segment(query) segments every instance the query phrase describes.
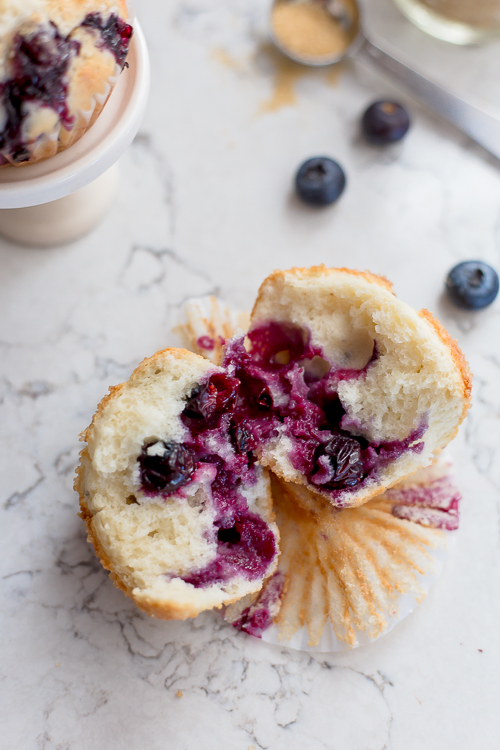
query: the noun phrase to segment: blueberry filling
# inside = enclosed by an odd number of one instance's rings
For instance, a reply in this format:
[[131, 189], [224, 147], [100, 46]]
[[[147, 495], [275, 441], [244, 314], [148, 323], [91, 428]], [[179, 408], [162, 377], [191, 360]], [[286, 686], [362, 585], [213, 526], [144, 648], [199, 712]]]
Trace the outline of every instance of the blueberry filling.
[[425, 485], [415, 485], [403, 488], [392, 488], [386, 494], [388, 500], [394, 502], [391, 510], [392, 514], [398, 518], [405, 519], [430, 527], [451, 530], [457, 529], [459, 525], [459, 505], [461, 498], [460, 494], [447, 476], [443, 476], [435, 479]]
[[219, 528], [217, 532], [217, 554], [214, 560], [201, 570], [192, 572], [182, 577], [184, 581], [198, 587], [207, 586], [214, 583], [220, 583], [228, 580], [234, 576], [240, 574], [251, 580], [263, 577], [276, 554], [276, 545], [274, 535], [263, 519], [247, 511], [243, 513], [237, 513], [229, 519], [224, 519], [219, 523], [232, 524], [231, 526]]
[[182, 418], [185, 424], [196, 432], [200, 430], [204, 431], [219, 426], [222, 415], [233, 411], [239, 384], [236, 380], [228, 378], [223, 373], [213, 375], [205, 384], [197, 386], [188, 397], [186, 406], [182, 414]]
[[215, 509], [214, 531], [216, 535], [217, 551], [215, 559], [202, 569], [188, 574], [181, 579], [197, 587], [206, 586], [215, 583], [222, 583], [239, 574], [250, 580], [263, 577], [276, 554], [276, 543], [273, 532], [261, 517], [249, 511], [247, 501], [241, 491], [242, 475], [248, 485], [256, 481], [256, 470], [254, 465], [249, 466], [247, 459], [236, 456], [233, 461], [229, 459], [224, 461], [218, 456], [202, 453], [208, 439], [213, 441], [214, 431], [209, 429], [206, 434], [198, 433], [195, 444], [201, 462], [214, 464], [217, 470], [216, 476], [211, 485], [213, 505]]
[[207, 335], [203, 335], [198, 338], [196, 343], [199, 348], [208, 351], [214, 351], [216, 343], [214, 339]]
[[233, 627], [261, 639], [263, 632], [273, 623], [273, 617], [279, 610], [284, 589], [285, 583], [285, 575], [280, 571], [276, 571], [265, 583], [257, 598], [250, 606], [245, 608], [237, 618], [231, 621]]
[[347, 429], [347, 415], [337, 392], [340, 380], [362, 378], [378, 356], [375, 343], [370, 359], [362, 369], [336, 369], [329, 364], [318, 347], [312, 346], [308, 332], [293, 325], [270, 323], [248, 333], [249, 349], [245, 347], [244, 338], [231, 340], [228, 344], [223, 365], [226, 372], [217, 372], [195, 387], [186, 398], [181, 419], [189, 435], [184, 443], [156, 441], [146, 443], [138, 459], [143, 493], [147, 495], [169, 495], [196, 479], [196, 475], [210, 478], [211, 504], [215, 512], [212, 534], [217, 550], [214, 560], [202, 569], [181, 576], [182, 580], [197, 587], [226, 582], [238, 574], [250, 580], [262, 578], [277, 553], [274, 533], [260, 516], [250, 511], [243, 491], [257, 482], [256, 451], [275, 438], [286, 436], [290, 443], [289, 460], [298, 471], [302, 472], [310, 483], [336, 499], [342, 491], [356, 488], [407, 450], [420, 451], [423, 446], [421, 439], [427, 426], [423, 424], [402, 441], [371, 444], [361, 435], [350, 434]]
[[229, 342], [223, 365], [240, 383], [234, 414], [234, 421], [245, 428], [245, 443], [252, 450], [280, 435], [288, 438], [292, 446], [288, 457], [296, 470], [304, 474], [310, 483], [335, 498], [344, 490], [357, 487], [407, 450], [420, 451], [424, 445], [419, 441], [425, 431], [425, 425], [421, 425], [404, 440], [370, 445], [364, 436], [353, 434], [347, 430], [347, 416], [338, 395], [338, 383], [342, 380], [364, 377], [368, 369], [378, 358], [376, 343], [369, 360], [361, 370], [334, 368], [327, 362], [319, 348], [312, 345], [309, 332], [288, 324], [279, 324], [272, 322], [248, 333], [249, 352], [242, 339]]
[[80, 46], [78, 42], [61, 37], [55, 25], [51, 23], [48, 27], [28, 36], [18, 35], [14, 38], [11, 58], [12, 78], [1, 85], [0, 90], [6, 113], [6, 122], [0, 136], [0, 150], [7, 150], [14, 160], [20, 163], [29, 159], [29, 152], [22, 138], [22, 125], [27, 112], [26, 104], [33, 103], [52, 108], [58, 115], [63, 125], [69, 129], [74, 121], [69, 115], [66, 102], [67, 86], [66, 75], [72, 59], [78, 54]]
[[96, 29], [101, 34], [102, 40], [102, 46], [110, 51], [114, 56], [118, 64], [123, 68], [128, 52], [130, 42], [133, 32], [132, 27], [117, 16], [113, 14], [105, 21], [99, 13], [93, 13], [87, 15], [82, 24], [83, 27]]
[[[191, 482], [196, 469], [212, 465], [215, 470], [211, 485], [212, 502], [215, 513], [213, 532], [217, 550], [214, 560], [202, 569], [182, 576], [183, 580], [199, 588], [216, 583], [223, 583], [238, 574], [250, 580], [263, 577], [276, 554], [276, 545], [273, 532], [259, 516], [249, 511], [247, 501], [241, 490], [242, 483], [249, 487], [257, 481], [255, 458], [250, 452], [250, 434], [243, 423], [234, 422], [234, 412], [240, 384], [238, 380], [216, 372], [207, 381], [196, 386], [188, 396], [181, 418], [189, 433], [189, 439], [184, 444], [151, 440], [144, 447], [138, 459], [143, 493], [150, 496], [160, 495], [167, 496]], [[218, 456], [218, 448], [225, 458]]]
[[[11, 69], [11, 78], [0, 84], [0, 96], [3, 101], [5, 112], [5, 122], [0, 135], [0, 150], [16, 163], [28, 161], [30, 157], [29, 142], [25, 141], [22, 130], [24, 121], [28, 114], [30, 104], [51, 108], [56, 112], [63, 127], [70, 130], [75, 120], [69, 113], [66, 101], [68, 88], [67, 74], [72, 61], [80, 52], [80, 43], [68, 37], [63, 37], [53, 22], [33, 33], [15, 35], [9, 58]], [[119, 64], [123, 68], [133, 28], [113, 14], [105, 23], [99, 14], [88, 14], [81, 26], [96, 29], [102, 36], [101, 46], [110, 50]]]

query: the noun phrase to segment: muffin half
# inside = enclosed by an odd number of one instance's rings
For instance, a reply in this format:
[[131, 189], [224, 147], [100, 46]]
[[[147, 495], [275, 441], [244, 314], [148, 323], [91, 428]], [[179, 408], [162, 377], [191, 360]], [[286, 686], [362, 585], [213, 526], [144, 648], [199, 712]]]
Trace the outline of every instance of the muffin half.
[[196, 616], [200, 611], [224, 605], [261, 588], [264, 579], [272, 573], [277, 565], [278, 533], [274, 520], [268, 475], [248, 450], [244, 434], [234, 420], [237, 383], [212, 363], [183, 349], [167, 349], [142, 362], [127, 382], [111, 389], [98, 408], [91, 424], [83, 434], [88, 446], [82, 451], [76, 486], [80, 495], [81, 511], [96, 552], [116, 583], [142, 610], [165, 619], [180, 619]]
[[435, 455], [454, 437], [470, 403], [471, 376], [466, 362], [457, 345], [427, 310], [419, 313], [395, 297], [388, 281], [372, 274], [321, 267], [274, 272], [262, 283], [251, 317], [248, 335], [227, 342], [223, 364], [229, 375], [240, 381], [237, 417], [249, 435], [248, 442], [264, 466], [268, 466], [283, 480], [304, 485], [327, 498], [337, 507], [357, 507], [435, 459]]

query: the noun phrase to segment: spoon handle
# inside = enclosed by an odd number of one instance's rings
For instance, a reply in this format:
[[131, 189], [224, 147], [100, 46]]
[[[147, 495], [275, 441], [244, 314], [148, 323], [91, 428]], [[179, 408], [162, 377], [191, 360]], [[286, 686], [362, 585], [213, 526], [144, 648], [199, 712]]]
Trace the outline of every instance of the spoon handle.
[[451, 123], [494, 156], [500, 160], [500, 121], [446, 90], [380, 49], [365, 37], [356, 52], [386, 72], [403, 87], [426, 105]]

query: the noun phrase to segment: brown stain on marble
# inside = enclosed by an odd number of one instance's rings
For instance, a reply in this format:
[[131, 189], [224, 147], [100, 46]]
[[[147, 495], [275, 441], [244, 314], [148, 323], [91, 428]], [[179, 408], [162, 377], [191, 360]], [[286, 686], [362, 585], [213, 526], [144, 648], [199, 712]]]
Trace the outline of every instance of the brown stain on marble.
[[279, 54], [274, 54], [274, 73], [273, 88], [270, 96], [261, 105], [258, 111], [259, 114], [274, 112], [286, 106], [294, 106], [297, 102], [297, 98], [295, 88], [296, 83], [306, 72], [303, 66], [291, 61]]
[[211, 50], [211, 55], [212, 59], [213, 59], [225, 67], [232, 70], [238, 71], [242, 69], [243, 65], [241, 60], [239, 60], [228, 53], [223, 47], [217, 47]]
[[287, 106], [294, 106], [298, 101], [296, 90], [296, 85], [298, 81], [305, 77], [321, 79], [332, 87], [337, 85], [345, 68], [343, 63], [318, 68], [308, 67], [295, 62], [287, 58], [272, 45], [267, 44], [261, 46], [257, 53], [258, 56], [268, 61], [272, 67], [272, 90], [270, 96], [262, 102], [258, 110], [258, 114], [265, 114], [275, 112]]
[[[305, 77], [314, 77], [322, 79], [328, 86], [336, 87], [345, 68], [344, 62], [320, 68], [314, 68], [305, 66], [288, 59], [270, 43], [264, 43], [259, 46], [252, 60], [236, 58], [225, 49], [221, 47], [212, 48], [211, 58], [227, 69], [239, 73], [246, 71], [262, 76], [264, 74], [272, 77], [272, 88], [269, 97], [264, 100], [258, 108], [257, 114], [267, 114], [275, 112], [283, 108], [296, 105], [298, 101], [296, 90], [296, 85], [299, 80]], [[264, 71], [260, 64], [264, 61]]]

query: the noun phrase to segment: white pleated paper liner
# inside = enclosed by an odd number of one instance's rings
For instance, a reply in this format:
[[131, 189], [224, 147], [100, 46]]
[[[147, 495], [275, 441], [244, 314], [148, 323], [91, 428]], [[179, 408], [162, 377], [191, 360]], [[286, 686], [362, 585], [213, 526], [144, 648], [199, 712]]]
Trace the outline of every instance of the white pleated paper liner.
[[[422, 600], [411, 594], [399, 594], [396, 608], [387, 618], [386, 625], [377, 636], [371, 637], [364, 631], [353, 628], [354, 638], [354, 643], [351, 645], [340, 639], [336, 635], [331, 622], [327, 622], [318, 642], [310, 646], [310, 638], [307, 628], [304, 626], [295, 632], [288, 640], [280, 639], [280, 630], [278, 625], [272, 624], [262, 634], [262, 640], [269, 643], [301, 651], [320, 653], [330, 653], [348, 651], [358, 647], [370, 644], [389, 632], [415, 609]], [[435, 565], [434, 574], [428, 573], [426, 575], [416, 574], [424, 598], [442, 570], [448, 554], [449, 544], [453, 542], [453, 535], [449, 532], [445, 532], [446, 540], [446, 547], [432, 550], [431, 554]]]
[[450, 476], [450, 464], [442, 462], [427, 468], [359, 508], [337, 510], [304, 488], [274, 480], [275, 509], [281, 536], [278, 571], [264, 586], [260, 593], [228, 607], [224, 615], [226, 620], [242, 631], [260, 637], [267, 642], [304, 651], [335, 652], [347, 650], [371, 643], [388, 632], [421, 602], [442, 570], [458, 523], [458, 505], [460, 496]]
[[249, 314], [244, 312], [237, 312], [213, 296], [205, 296], [189, 300], [184, 307], [179, 316], [179, 324], [174, 328], [174, 332], [181, 338], [182, 344], [191, 351], [204, 357], [216, 364], [220, 362], [225, 341], [230, 338], [238, 332], [244, 333], [248, 330], [249, 322]]

